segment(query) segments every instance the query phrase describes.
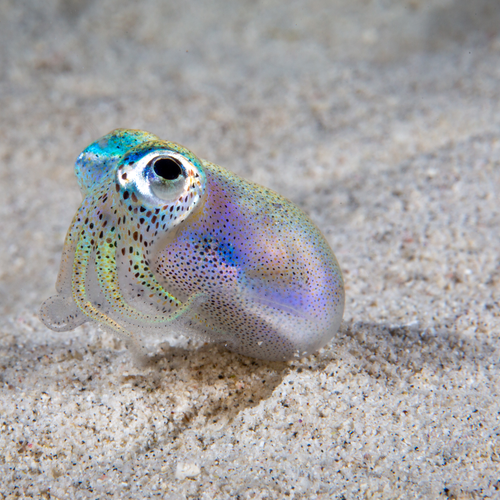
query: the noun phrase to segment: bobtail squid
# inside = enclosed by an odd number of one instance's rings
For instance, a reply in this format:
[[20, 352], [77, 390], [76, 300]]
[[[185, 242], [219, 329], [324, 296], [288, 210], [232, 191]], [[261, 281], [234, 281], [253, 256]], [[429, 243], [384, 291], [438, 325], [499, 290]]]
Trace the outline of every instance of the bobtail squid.
[[55, 295], [42, 304], [40, 316], [46, 326], [57, 331], [71, 330], [87, 321], [99, 323], [106, 330], [117, 333], [140, 352], [143, 334], [183, 333], [219, 343], [240, 354], [268, 360], [286, 360], [312, 353], [330, 341], [340, 326], [344, 308], [344, 283], [337, 260], [321, 232], [301, 210], [281, 195], [244, 179], [216, 165], [201, 159], [185, 148], [144, 131], [117, 129], [87, 147], [76, 160], [75, 170], [83, 199], [66, 236]]

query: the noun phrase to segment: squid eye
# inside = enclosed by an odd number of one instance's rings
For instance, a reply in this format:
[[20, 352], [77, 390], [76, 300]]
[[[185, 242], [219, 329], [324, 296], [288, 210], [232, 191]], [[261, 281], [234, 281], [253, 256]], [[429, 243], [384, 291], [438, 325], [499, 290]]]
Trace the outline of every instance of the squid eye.
[[153, 169], [156, 174], [160, 177], [166, 180], [174, 180], [178, 178], [182, 173], [182, 169], [178, 162], [171, 158], [160, 158], [153, 161]]
[[182, 164], [172, 157], [166, 157], [165, 156], [155, 158], [149, 163], [150, 167], [148, 176], [151, 189], [155, 196], [165, 201], [171, 201], [178, 197], [184, 188], [185, 182], [187, 176], [186, 171]]

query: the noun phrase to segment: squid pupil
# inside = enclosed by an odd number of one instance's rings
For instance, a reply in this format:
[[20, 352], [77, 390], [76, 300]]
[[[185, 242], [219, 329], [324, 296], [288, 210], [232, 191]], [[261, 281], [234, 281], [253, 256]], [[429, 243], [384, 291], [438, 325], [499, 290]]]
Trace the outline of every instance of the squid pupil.
[[154, 172], [160, 177], [166, 180], [174, 180], [178, 178], [182, 174], [182, 170], [179, 164], [174, 160], [170, 158], [160, 158], [154, 162]]

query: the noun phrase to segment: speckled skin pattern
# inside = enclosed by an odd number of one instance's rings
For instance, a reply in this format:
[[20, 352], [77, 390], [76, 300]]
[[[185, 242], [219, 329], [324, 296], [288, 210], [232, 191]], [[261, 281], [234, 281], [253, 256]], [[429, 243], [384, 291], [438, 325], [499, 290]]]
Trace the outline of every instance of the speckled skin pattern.
[[104, 329], [120, 334], [135, 349], [142, 352], [141, 334], [172, 332], [196, 336], [223, 344], [232, 351], [262, 359], [285, 360], [306, 355], [325, 345], [339, 329], [344, 309], [344, 283], [338, 263], [321, 233], [300, 209], [275, 192], [244, 180], [221, 167], [200, 159], [180, 145], [162, 140], [144, 131], [117, 129], [90, 145], [77, 159], [75, 170], [84, 199], [67, 234], [56, 288], [59, 293], [42, 304], [41, 319], [48, 328], [60, 331], [70, 330], [89, 320], [99, 323]]

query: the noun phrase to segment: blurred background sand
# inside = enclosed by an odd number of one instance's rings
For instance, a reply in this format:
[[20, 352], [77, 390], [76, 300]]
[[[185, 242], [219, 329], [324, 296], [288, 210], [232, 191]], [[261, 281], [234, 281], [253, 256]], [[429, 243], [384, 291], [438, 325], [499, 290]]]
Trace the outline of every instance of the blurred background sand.
[[[0, 1], [0, 176], [1, 196], [0, 283], [0, 498], [427, 498], [500, 498], [500, 209], [500, 2], [493, 0], [353, 0], [196, 2], [92, 0]], [[344, 326], [330, 345], [312, 357], [290, 364], [256, 362], [209, 346], [158, 347], [158, 355], [148, 367], [139, 367], [120, 341], [87, 325], [67, 334], [47, 331], [36, 317], [40, 302], [53, 293], [64, 236], [81, 199], [71, 165], [85, 146], [116, 127], [141, 128], [183, 144], [200, 156], [283, 193], [308, 212], [327, 237], [345, 274], [347, 298]]]

